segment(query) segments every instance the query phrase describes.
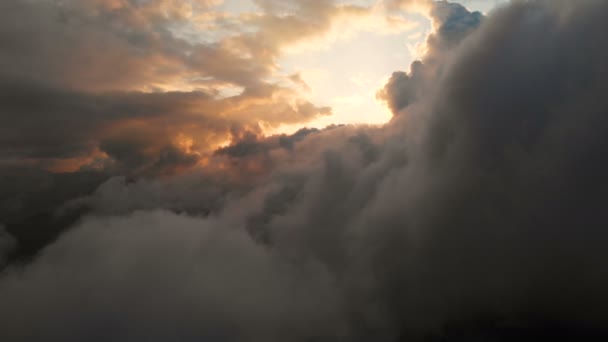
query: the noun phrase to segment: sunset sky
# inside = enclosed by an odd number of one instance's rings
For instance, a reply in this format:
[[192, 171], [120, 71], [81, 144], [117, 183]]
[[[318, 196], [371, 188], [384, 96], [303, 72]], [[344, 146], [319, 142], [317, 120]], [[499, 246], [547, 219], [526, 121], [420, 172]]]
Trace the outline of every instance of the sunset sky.
[[[71, 172], [106, 159], [110, 161], [122, 158], [103, 146], [110, 144], [146, 145], [144, 150], [133, 151], [141, 159], [164, 148], [182, 149], [185, 140], [191, 153], [206, 154], [249, 131], [259, 135], [290, 134], [303, 127], [323, 128], [329, 125], [352, 124], [385, 124], [393, 115], [378, 94], [395, 70], [407, 70], [411, 62], [424, 56], [427, 36], [434, 30], [427, 1], [340, 1], [202, 0], [196, 1], [145, 0], [32, 1], [8, 1], [3, 6], [4, 13], [14, 13], [3, 23], [10, 47], [3, 56], [6, 75], [17, 82], [47, 89], [72, 100], [78, 97], [97, 106], [82, 104], [95, 113], [74, 115], [88, 123], [68, 132], [69, 142], [45, 128], [70, 116], [63, 106], [71, 106], [62, 101], [48, 105], [50, 111], [60, 111], [59, 117], [47, 116], [46, 123], [23, 120], [22, 130], [41, 132], [34, 138], [45, 145], [44, 151], [30, 145], [32, 140], [13, 129], [7, 133], [12, 149], [4, 151], [0, 162], [14, 164], [31, 163], [56, 172]], [[473, 10], [489, 12], [500, 1], [470, 1], [465, 4]], [[32, 16], [36, 24], [31, 27], [17, 21], [19, 16]], [[112, 110], [112, 106], [128, 106], [127, 110]]]
[[540, 342], [608, 342], [608, 181], [608, 0], [0, 0], [0, 342]]
[[[422, 57], [427, 36], [432, 30], [431, 21], [425, 13], [424, 6], [405, 6], [398, 10], [387, 10], [387, 1], [367, 0], [340, 1], [337, 6], [360, 6], [361, 15], [337, 15], [332, 19], [328, 29], [310, 37], [300, 37], [291, 42], [287, 41], [277, 58], [276, 77], [280, 79], [297, 74], [304, 84], [295, 83], [301, 94], [315, 103], [331, 107], [333, 115], [312, 119], [306, 126], [322, 128], [330, 124], [384, 124], [393, 116], [383, 103], [376, 98], [376, 93], [386, 82], [393, 71], [402, 69], [414, 60]], [[264, 9], [254, 1], [228, 0], [220, 3], [214, 10], [232, 16], [241, 16], [254, 13], [264, 13]], [[463, 2], [469, 9], [487, 12], [505, 0], [472, 0]], [[302, 124], [297, 124], [276, 128], [270, 128], [269, 132], [288, 132], [296, 130]], [[205, 32], [198, 32], [204, 37], [210, 34]], [[288, 8], [284, 14], [289, 15]]]

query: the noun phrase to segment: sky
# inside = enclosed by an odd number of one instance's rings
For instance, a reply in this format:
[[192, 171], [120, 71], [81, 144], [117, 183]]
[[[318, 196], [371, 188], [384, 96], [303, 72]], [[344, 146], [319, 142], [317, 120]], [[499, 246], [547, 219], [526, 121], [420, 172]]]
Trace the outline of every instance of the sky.
[[[321, 128], [334, 124], [385, 124], [393, 116], [384, 103], [375, 96], [377, 92], [386, 82], [393, 71], [402, 69], [421, 56], [420, 46], [424, 44], [426, 37], [432, 29], [430, 20], [421, 13], [403, 11], [399, 13], [389, 13], [381, 7], [386, 5], [381, 1], [374, 0], [340, 1], [341, 6], [357, 6], [370, 9], [369, 16], [343, 18], [331, 23], [333, 27], [319, 37], [313, 38], [311, 42], [297, 43], [293, 46], [287, 46], [277, 58], [276, 72], [275, 77], [279, 78], [296, 74], [303, 83], [303, 95], [314, 103], [332, 108], [332, 115], [315, 118], [305, 124], [309, 127]], [[212, 10], [237, 16], [259, 11], [260, 7], [252, 0], [227, 0], [218, 3]], [[462, 3], [471, 9], [484, 12], [488, 12], [505, 0], [470, 0]], [[301, 123], [269, 127], [265, 130], [268, 134], [279, 133], [292, 133], [303, 127]], [[388, 17], [393, 17], [403, 21], [400, 27], [388, 28], [381, 22]], [[218, 32], [194, 32], [190, 32], [194, 39], [204, 39]], [[227, 94], [240, 92], [243, 88], [234, 88], [226, 91]]]
[[[421, 14], [413, 13], [401, 13], [400, 16], [410, 24], [400, 29], [384, 32], [374, 28], [353, 33], [341, 39], [332, 40], [317, 47], [312, 46], [307, 49], [289, 52], [279, 60], [280, 67], [288, 72], [298, 72], [311, 89], [309, 96], [314, 102], [329, 106], [333, 109], [333, 115], [311, 121], [308, 126], [320, 128], [333, 124], [385, 124], [393, 116], [384, 103], [376, 97], [376, 93], [386, 82], [393, 71], [403, 69], [416, 59], [421, 58], [421, 53], [417, 47], [423, 44], [431, 29], [431, 22]], [[503, 1], [477, 1], [462, 2], [470, 9], [487, 13]], [[374, 1], [358, 1], [351, 4], [371, 7], [380, 5]], [[292, 125], [276, 132], [288, 132], [298, 128]], [[347, 24], [356, 27], [360, 25], [355, 20]]]
[[[182, 1], [156, 0], [91, 0], [85, 1], [27, 0], [6, 2], [4, 9], [18, 16], [37, 16], [34, 26], [23, 25], [14, 18], [4, 24], [6, 51], [3, 56], [7, 82], [27, 83], [58, 92], [72, 99], [82, 95], [79, 103], [85, 106], [92, 101], [110, 106], [132, 106], [125, 110], [87, 106], [92, 115], [73, 115], [88, 123], [68, 128], [71, 141], [43, 127], [68, 120], [68, 127], [72, 122], [62, 103], [51, 104], [49, 109], [61, 112], [60, 118], [49, 114], [47, 124], [23, 118], [21, 130], [39, 133], [31, 139], [12, 129], [6, 135], [11, 148], [3, 150], [2, 162], [12, 164], [34, 163], [49, 171], [72, 172], [88, 165], [122, 162], [111, 146], [123, 145], [125, 140], [137, 140], [140, 147], [120, 156], [144, 160], [163, 149], [172, 149], [195, 158], [195, 154], [207, 154], [249, 131], [259, 135], [292, 134], [305, 127], [321, 129], [331, 125], [354, 124], [385, 124], [393, 115], [378, 93], [395, 70], [407, 70], [410, 63], [424, 55], [427, 37], [434, 29], [428, 14], [428, 3], [396, 0], [288, 2], [265, 0], [204, 0]], [[499, 2], [469, 1], [472, 10], [491, 11]], [[46, 151], [31, 145], [33, 139], [43, 143]], [[157, 122], [142, 119], [143, 115], [155, 117]]]
[[607, 0], [461, 0], [1, 0], [0, 5], [0, 341], [73, 341], [346, 342], [447, 342], [608, 341], [607, 211], [608, 185], [608, 87]]

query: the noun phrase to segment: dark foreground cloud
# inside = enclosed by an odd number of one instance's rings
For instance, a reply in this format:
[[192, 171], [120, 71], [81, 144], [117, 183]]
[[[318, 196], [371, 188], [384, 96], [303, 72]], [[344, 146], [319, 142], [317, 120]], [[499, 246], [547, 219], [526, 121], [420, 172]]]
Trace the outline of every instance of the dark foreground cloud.
[[10, 234], [6, 231], [4, 226], [0, 226], [0, 267], [3, 267], [5, 263], [8, 256], [13, 253], [17, 246], [17, 242], [15, 238]]
[[[0, 281], [0, 320], [0, 336], [9, 341], [149, 340], [258, 341], [559, 341], [605, 341], [608, 306], [608, 275], [606, 268], [608, 234], [607, 187], [602, 180], [608, 171], [608, 97], [608, 47], [605, 42], [607, 1], [582, 1], [516, 1], [484, 18], [443, 1], [434, 5], [449, 9], [435, 16], [440, 29], [429, 40], [429, 56], [419, 64], [428, 70], [421, 93], [392, 81], [385, 89], [401, 112], [385, 127], [340, 127], [295, 135], [285, 147], [277, 137], [265, 139], [252, 134], [240, 134], [233, 144], [217, 151], [208, 168], [165, 179], [111, 179], [93, 193], [67, 204], [66, 209], [86, 205], [89, 213], [27, 265], [7, 267]], [[259, 173], [229, 167], [244, 161], [264, 163]], [[433, 50], [433, 39], [444, 48]]]

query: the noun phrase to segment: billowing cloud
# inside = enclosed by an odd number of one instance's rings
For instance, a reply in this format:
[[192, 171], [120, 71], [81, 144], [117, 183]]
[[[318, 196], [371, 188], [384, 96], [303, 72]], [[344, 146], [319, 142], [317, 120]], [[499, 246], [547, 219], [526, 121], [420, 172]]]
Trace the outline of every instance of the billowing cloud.
[[395, 71], [383, 89], [376, 94], [378, 98], [385, 101], [390, 109], [394, 114], [398, 114], [400, 110], [417, 101], [423, 90], [422, 84], [425, 80], [425, 67], [419, 60], [411, 64], [411, 68], [409, 73], [402, 71]]
[[[63, 339], [67, 341], [76, 341], [86, 337], [95, 340], [145, 339], [150, 341], [211, 339], [216, 340], [279, 340], [314, 336], [321, 332], [308, 330], [310, 326], [325, 326], [323, 335], [343, 335], [335, 325], [342, 316], [331, 277], [321, 264], [303, 263], [295, 269], [291, 262], [254, 243], [246, 233], [239, 230], [217, 229], [214, 223], [163, 212], [137, 214], [124, 218], [86, 222], [58, 244], [44, 253], [43, 262], [23, 279], [5, 279], [0, 286], [3, 302], [14, 310], [1, 312], [2, 321], [12, 319], [39, 320], [41, 330], [3, 329], [2, 337], [12, 340]], [[41, 292], [34, 282], [46, 285], [46, 294]], [[45, 309], [40, 312], [37, 301], [46, 301]], [[91, 310], [86, 313], [81, 312], [83, 300]], [[22, 296], [29, 296], [28, 303], [21, 302]], [[58, 278], [57, 270], [64, 275]], [[65, 324], [70, 321], [77, 325]]]
[[[0, 322], [13, 322], [0, 328], [0, 335], [8, 340], [71, 341], [87, 340], [340, 341], [450, 341], [605, 340], [608, 278], [605, 268], [608, 218], [605, 210], [608, 137], [606, 82], [608, 74], [608, 48], [605, 43], [607, 1], [536, 0], [514, 2], [484, 17], [447, 2], [433, 3], [436, 31], [428, 38], [428, 56], [405, 73], [394, 76], [384, 91], [397, 116], [385, 127], [343, 126], [322, 130], [303, 130], [291, 136], [264, 137], [252, 128], [229, 130], [232, 142], [204, 158], [205, 167], [165, 177], [111, 178], [90, 195], [84, 194], [64, 205], [62, 211], [87, 210], [73, 226], [26, 265], [10, 265], [0, 279]], [[281, 6], [278, 2], [265, 2], [265, 6]], [[123, 139], [139, 139], [131, 133]], [[131, 151], [118, 145], [116, 151]]]
[[450, 56], [450, 50], [457, 46], [473, 30], [479, 26], [483, 17], [480, 12], [470, 12], [460, 4], [443, 1], [437, 1], [428, 5], [428, 11], [433, 23], [434, 31], [427, 39], [424, 49], [425, 53], [423, 61], [415, 61], [411, 64], [409, 72], [399, 71], [394, 72], [385, 87], [377, 93], [377, 97], [385, 101], [394, 114], [399, 114], [404, 108], [417, 101], [420, 96], [431, 91], [437, 78], [439, 78], [444, 65], [444, 60]]
[[[196, 164], [197, 154], [204, 154], [228, 140], [236, 126], [243, 130], [268, 130], [283, 125], [303, 124], [317, 117], [331, 115], [331, 108], [313, 103], [297, 88], [308, 87], [297, 74], [283, 75], [277, 60], [288, 49], [325, 39], [336, 34], [348, 35], [346, 29], [357, 25], [343, 25], [354, 20], [361, 24], [358, 30], [408, 30], [412, 23], [378, 11], [375, 6], [367, 7], [329, 1], [256, 1], [259, 11], [240, 14], [224, 12], [217, 7], [222, 1], [201, 1], [57, 0], [31, 1], [9, 0], [0, 4], [0, 85], [2, 89], [0, 159], [3, 164], [29, 164], [55, 171], [75, 171], [92, 163], [98, 166], [118, 163], [136, 173], [167, 172], [159, 165], [174, 159], [176, 168]], [[183, 151], [175, 141], [184, 138], [192, 141], [189, 151]]]
[[[293, 1], [296, 8], [302, 8], [308, 15], [284, 17], [269, 8], [260, 16], [229, 19], [229, 15], [213, 11], [215, 2], [205, 1], [11, 1], [1, 3], [0, 46], [0, 75], [2, 82], [1, 117], [3, 130], [0, 151], [3, 162], [33, 160], [45, 165], [51, 162], [64, 165], [95, 154], [133, 163], [135, 168], [157, 161], [161, 154], [178, 154], [174, 140], [186, 135], [200, 154], [208, 151], [229, 138], [230, 131], [239, 126], [249, 129], [305, 122], [319, 115], [329, 115], [330, 108], [314, 105], [284, 82], [275, 80], [276, 61], [284, 44], [324, 33], [332, 20], [335, 6], [330, 2], [313, 6]], [[189, 39], [186, 33], [211, 13], [217, 15], [211, 19], [219, 31], [228, 35], [199, 40]], [[319, 27], [310, 24], [316, 16], [328, 23]], [[229, 20], [239, 20], [242, 28], [236, 32]], [[195, 158], [195, 155], [172, 158], [179, 162]], [[303, 28], [288, 34], [287, 29]], [[271, 4], [261, 4], [263, 10]]]

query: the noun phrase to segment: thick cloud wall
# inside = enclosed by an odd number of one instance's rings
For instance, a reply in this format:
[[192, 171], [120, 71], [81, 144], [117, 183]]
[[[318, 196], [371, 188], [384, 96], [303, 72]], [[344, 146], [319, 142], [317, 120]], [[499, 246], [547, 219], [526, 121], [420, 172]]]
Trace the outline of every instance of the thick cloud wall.
[[397, 114], [385, 127], [333, 127], [323, 130], [301, 131], [292, 136], [263, 138], [252, 132], [239, 135], [232, 145], [218, 150], [208, 167], [165, 178], [112, 178], [90, 194], [67, 202], [61, 210], [86, 209], [86, 214], [28, 264], [9, 266], [0, 279], [0, 321], [0, 337], [9, 341], [356, 341], [581, 340], [602, 340], [608, 318], [608, 273], [606, 269], [608, 234], [607, 187], [603, 180], [608, 171], [608, 87], [607, 1], [514, 1], [484, 17], [455, 4], [433, 2], [430, 12], [437, 30], [429, 37], [427, 58], [413, 64], [409, 72], [396, 73], [380, 94]]

